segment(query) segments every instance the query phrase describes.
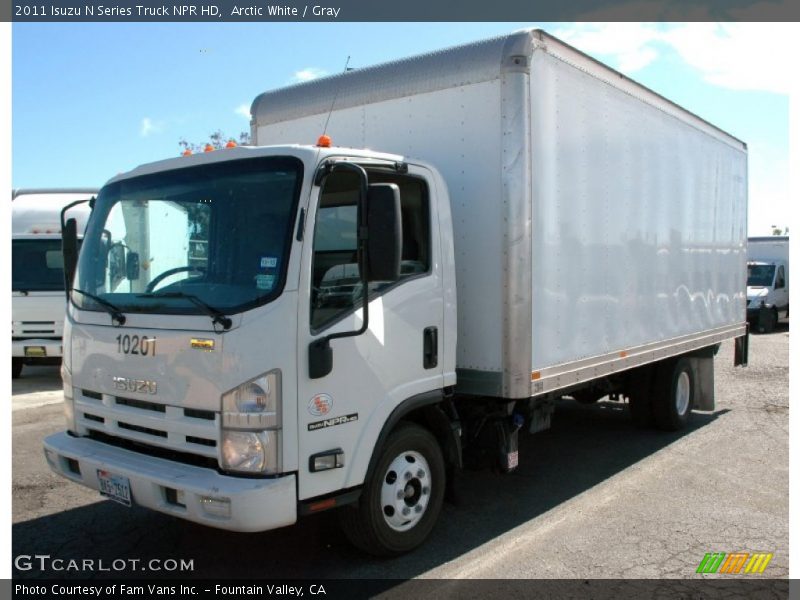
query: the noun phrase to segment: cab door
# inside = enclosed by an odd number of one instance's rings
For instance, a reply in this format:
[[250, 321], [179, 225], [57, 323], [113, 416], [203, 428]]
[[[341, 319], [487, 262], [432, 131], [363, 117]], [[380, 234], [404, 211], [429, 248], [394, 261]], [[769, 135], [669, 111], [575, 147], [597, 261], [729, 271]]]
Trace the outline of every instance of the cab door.
[[[313, 186], [305, 229], [298, 323], [298, 392], [299, 496], [301, 500], [361, 484], [376, 440], [385, 421], [397, 404], [417, 394], [443, 387], [442, 360], [443, 291], [437, 217], [433, 209], [434, 184], [426, 169], [410, 167], [406, 173], [384, 168], [367, 170], [370, 183], [397, 183], [401, 194], [403, 245], [400, 280], [389, 283], [371, 283], [369, 289], [368, 329], [361, 335], [330, 340], [334, 366], [329, 374], [313, 380], [309, 375], [309, 344], [331, 333], [356, 331], [362, 326], [362, 288], [356, 256], [358, 177], [353, 171], [333, 171], [319, 187]], [[312, 473], [309, 462], [314, 455], [341, 450], [343, 467]]]

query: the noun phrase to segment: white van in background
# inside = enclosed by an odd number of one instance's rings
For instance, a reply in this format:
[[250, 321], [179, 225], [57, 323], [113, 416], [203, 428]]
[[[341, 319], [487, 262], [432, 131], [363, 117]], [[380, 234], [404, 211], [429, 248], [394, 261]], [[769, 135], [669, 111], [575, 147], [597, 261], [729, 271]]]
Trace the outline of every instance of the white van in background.
[[[65, 311], [65, 300], [60, 218], [62, 208], [72, 202], [88, 199], [98, 191], [90, 188], [71, 189], [18, 189], [12, 192], [12, 378], [19, 378], [24, 364], [58, 364], [62, 355], [62, 336]], [[78, 230], [82, 236], [90, 209], [85, 202], [69, 210], [67, 214], [78, 221]]]
[[753, 328], [762, 333], [772, 332], [781, 317], [789, 318], [789, 236], [748, 237], [747, 318]]

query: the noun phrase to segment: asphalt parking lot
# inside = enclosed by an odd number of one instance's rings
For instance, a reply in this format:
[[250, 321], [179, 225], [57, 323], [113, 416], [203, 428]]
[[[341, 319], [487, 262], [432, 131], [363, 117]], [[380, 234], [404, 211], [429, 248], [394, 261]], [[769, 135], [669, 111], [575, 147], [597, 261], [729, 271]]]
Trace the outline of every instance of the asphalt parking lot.
[[[38, 554], [65, 559], [193, 560], [191, 572], [153, 573], [137, 567], [111, 574], [135, 577], [375, 578], [691, 578], [706, 552], [769, 552], [775, 554], [764, 576], [786, 578], [789, 566], [789, 325], [783, 324], [772, 334], [751, 336], [749, 367], [733, 368], [733, 343], [725, 342], [716, 360], [717, 411], [696, 414], [690, 429], [672, 434], [635, 429], [624, 405], [605, 401], [588, 407], [566, 401], [557, 411], [550, 431], [521, 439], [520, 468], [508, 477], [486, 472], [467, 472], [460, 478], [460, 503], [447, 504], [429, 541], [414, 553], [392, 560], [376, 560], [348, 546], [332, 513], [319, 514], [279, 530], [257, 534], [240, 534], [218, 531], [134, 507], [128, 509], [50, 473], [40, 448], [43, 437], [64, 427], [57, 367], [25, 369], [22, 379], [13, 381], [13, 556]], [[109, 573], [57, 571], [15, 567], [14, 578], [71, 577], [103, 577]]]

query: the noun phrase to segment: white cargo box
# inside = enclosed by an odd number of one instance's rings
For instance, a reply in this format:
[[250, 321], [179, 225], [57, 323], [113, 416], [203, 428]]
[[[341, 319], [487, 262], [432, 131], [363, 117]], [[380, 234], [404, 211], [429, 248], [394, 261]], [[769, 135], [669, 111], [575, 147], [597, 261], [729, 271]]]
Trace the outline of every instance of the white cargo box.
[[789, 259], [789, 240], [788, 236], [765, 236], [763, 237], [754, 237], [748, 238], [748, 260], [765, 262], [774, 261], [783, 261], [788, 263]]
[[718, 342], [745, 332], [747, 145], [662, 97], [539, 30], [530, 30], [265, 93], [252, 103], [252, 134], [256, 144], [313, 143], [323, 131], [333, 105], [327, 130], [335, 145], [377, 149], [423, 160], [440, 170], [448, 185], [453, 216], [458, 302], [457, 365], [460, 391], [511, 398], [532, 396]]

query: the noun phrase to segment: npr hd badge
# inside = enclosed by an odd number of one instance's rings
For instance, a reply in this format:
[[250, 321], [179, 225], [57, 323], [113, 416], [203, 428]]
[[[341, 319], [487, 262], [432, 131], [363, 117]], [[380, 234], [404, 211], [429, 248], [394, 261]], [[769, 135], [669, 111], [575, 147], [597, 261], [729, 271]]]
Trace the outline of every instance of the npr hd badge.
[[358, 413], [354, 413], [348, 415], [340, 416], [320, 421], [314, 422], [308, 424], [308, 431], [313, 431], [321, 429], [351, 422], [358, 420]]
[[319, 393], [312, 397], [308, 404], [308, 412], [314, 416], [325, 416], [331, 411], [333, 404], [333, 400], [331, 396], [325, 393]]

